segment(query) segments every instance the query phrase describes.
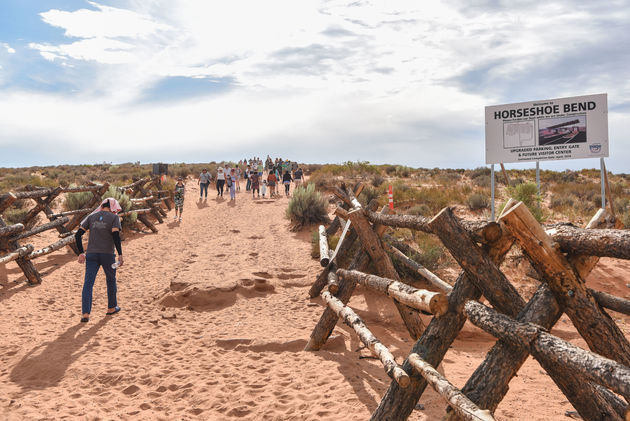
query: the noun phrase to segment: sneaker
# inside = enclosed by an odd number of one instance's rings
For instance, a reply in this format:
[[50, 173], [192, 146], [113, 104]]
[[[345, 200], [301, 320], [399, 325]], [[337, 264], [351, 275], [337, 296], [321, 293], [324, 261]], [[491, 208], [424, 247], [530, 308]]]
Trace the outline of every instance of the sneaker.
[[181, 216], [178, 221], [179, 222], [183, 221], [182, 220]]

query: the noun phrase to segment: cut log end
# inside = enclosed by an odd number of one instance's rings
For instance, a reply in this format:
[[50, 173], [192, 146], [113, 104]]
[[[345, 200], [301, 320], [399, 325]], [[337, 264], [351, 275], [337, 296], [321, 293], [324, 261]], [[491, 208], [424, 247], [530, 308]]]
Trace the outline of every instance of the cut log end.
[[395, 380], [401, 388], [405, 388], [409, 386], [410, 382], [410, 379], [408, 375], [402, 368], [398, 367], [394, 367], [393, 371], [392, 373]]
[[443, 315], [447, 313], [449, 305], [447, 296], [443, 294], [438, 294], [433, 296], [429, 304], [431, 311], [433, 315], [438, 317]]

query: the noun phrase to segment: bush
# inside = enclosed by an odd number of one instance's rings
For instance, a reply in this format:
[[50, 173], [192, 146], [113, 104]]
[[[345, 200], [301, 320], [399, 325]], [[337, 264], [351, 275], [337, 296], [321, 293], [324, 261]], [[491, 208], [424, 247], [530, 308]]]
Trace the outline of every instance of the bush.
[[361, 204], [365, 207], [374, 199], [378, 200], [381, 195], [381, 192], [377, 189], [368, 186], [364, 188], [362, 192], [359, 196], [358, 198]]
[[427, 217], [431, 215], [431, 209], [425, 204], [421, 204], [419, 205], [415, 205], [409, 208], [406, 212], [406, 214], [411, 215], [419, 216], [423, 216]]
[[538, 221], [542, 221], [541, 198], [538, 193], [538, 189], [536, 183], [524, 183], [516, 186], [508, 188], [508, 192], [513, 199], [523, 202]]
[[379, 174], [377, 174], [372, 177], [371, 182], [372, 186], [377, 187], [378, 187], [386, 180]]
[[305, 187], [300, 186], [294, 191], [293, 196], [289, 202], [286, 212], [286, 216], [290, 219], [293, 225], [292, 230], [298, 230], [306, 225], [316, 223], [329, 223], [328, 212], [328, 203], [318, 190], [316, 192], [314, 183], [310, 183]]
[[487, 195], [479, 193], [473, 193], [468, 197], [467, 202], [468, 206], [472, 211], [487, 208], [489, 204], [489, 201]]
[[3, 213], [3, 217], [8, 224], [14, 224], [21, 223], [26, 215], [30, 209], [24, 208], [25, 209], [17, 208], [10, 208]]
[[67, 193], [63, 203], [63, 207], [65, 211], [70, 211], [82, 209], [86, 207], [88, 203], [94, 196], [91, 192], [87, 192]]
[[436, 270], [440, 261], [445, 254], [445, 249], [439, 239], [429, 234], [423, 233], [418, 233], [415, 240], [419, 247], [421, 252], [417, 258], [418, 263], [430, 270]]

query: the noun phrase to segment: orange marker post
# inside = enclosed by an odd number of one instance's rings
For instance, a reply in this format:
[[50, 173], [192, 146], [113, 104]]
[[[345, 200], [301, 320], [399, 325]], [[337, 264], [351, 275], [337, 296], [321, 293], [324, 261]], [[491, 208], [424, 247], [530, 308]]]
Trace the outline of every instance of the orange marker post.
[[392, 185], [389, 185], [388, 194], [389, 204], [389, 208], [393, 210], [394, 209], [393, 196], [393, 189]]

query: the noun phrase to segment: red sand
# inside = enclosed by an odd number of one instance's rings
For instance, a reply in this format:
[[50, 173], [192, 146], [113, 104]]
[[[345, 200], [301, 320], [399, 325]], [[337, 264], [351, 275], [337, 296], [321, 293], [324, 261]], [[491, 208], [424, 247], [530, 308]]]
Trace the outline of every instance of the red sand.
[[[189, 183], [183, 223], [172, 222], [172, 211], [158, 234], [129, 234], [123, 244], [126, 265], [118, 271], [119, 302], [123, 312], [107, 318], [104, 275], [97, 277], [93, 315], [88, 325], [79, 323], [83, 269], [71, 252], [60, 251], [35, 262], [45, 278], [42, 286], [28, 287], [14, 262], [0, 268], [0, 300], [2, 304], [0, 358], [0, 414], [6, 419], [96, 419], [319, 420], [367, 420], [391, 382], [376, 360], [358, 358], [369, 355], [348, 327], [339, 324], [322, 352], [303, 352], [303, 347], [322, 312], [321, 299], [307, 300], [307, 291], [321, 267], [310, 256], [310, 232], [290, 233], [284, 214], [288, 199], [253, 201], [249, 193], [240, 193], [235, 204], [225, 201], [197, 202], [197, 187]], [[539, 420], [562, 419], [571, 406], [538, 364], [530, 358], [510, 385], [510, 391], [495, 413], [498, 420]], [[401, 363], [412, 344], [390, 300], [358, 289], [350, 304]], [[461, 388], [495, 340], [468, 323], [446, 356], [441, 369], [451, 381]], [[630, 263], [604, 258], [589, 279], [589, 286], [630, 299], [626, 276]], [[437, 420], [446, 406], [437, 394], [428, 389], [420, 400], [426, 409], [414, 411], [409, 420]], [[552, 333], [581, 346], [586, 346], [565, 316]], [[48, 231], [32, 241], [36, 247], [50, 243], [56, 236]], [[627, 335], [629, 318], [612, 312]]]

